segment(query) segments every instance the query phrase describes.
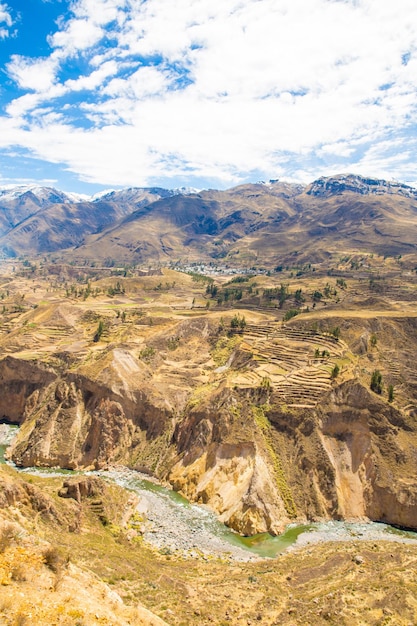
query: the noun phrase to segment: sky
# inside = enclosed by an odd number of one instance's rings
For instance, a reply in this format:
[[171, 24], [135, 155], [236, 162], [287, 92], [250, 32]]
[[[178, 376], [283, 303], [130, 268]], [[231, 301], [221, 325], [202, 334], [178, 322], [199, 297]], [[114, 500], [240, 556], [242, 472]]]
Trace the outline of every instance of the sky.
[[349, 172], [417, 185], [417, 4], [416, 0], [195, 0], [0, 0], [0, 185], [37, 183], [82, 193], [129, 186], [225, 188], [247, 182], [274, 179], [306, 183], [323, 176]]

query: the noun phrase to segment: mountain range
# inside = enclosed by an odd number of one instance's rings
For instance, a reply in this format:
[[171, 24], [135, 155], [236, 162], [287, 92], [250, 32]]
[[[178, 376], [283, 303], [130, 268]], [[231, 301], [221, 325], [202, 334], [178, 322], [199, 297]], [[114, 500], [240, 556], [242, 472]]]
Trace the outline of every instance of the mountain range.
[[240, 265], [287, 262], [297, 257], [297, 262], [318, 262], [332, 254], [340, 254], [343, 250], [391, 255], [401, 255], [417, 252], [417, 189], [404, 184], [349, 174], [322, 178], [306, 185], [275, 181], [241, 185], [224, 191], [151, 188], [133, 188], [105, 191], [89, 198], [47, 187], [25, 186], [0, 188], [0, 250], [7, 257], [53, 253], [61, 259], [72, 259], [102, 261], [111, 259], [119, 263], [165, 263], [175, 261], [211, 261], [215, 260]]

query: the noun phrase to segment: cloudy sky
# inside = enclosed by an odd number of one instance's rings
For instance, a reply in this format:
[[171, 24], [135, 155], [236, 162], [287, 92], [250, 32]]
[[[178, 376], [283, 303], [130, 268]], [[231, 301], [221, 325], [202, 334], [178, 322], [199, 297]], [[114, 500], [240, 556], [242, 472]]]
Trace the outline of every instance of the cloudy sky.
[[0, 185], [35, 181], [72, 191], [91, 192], [107, 187], [160, 185], [226, 188], [241, 182], [274, 179], [308, 182], [321, 175], [351, 172], [417, 184], [417, 2], [411, 0], [198, 0], [0, 0]]

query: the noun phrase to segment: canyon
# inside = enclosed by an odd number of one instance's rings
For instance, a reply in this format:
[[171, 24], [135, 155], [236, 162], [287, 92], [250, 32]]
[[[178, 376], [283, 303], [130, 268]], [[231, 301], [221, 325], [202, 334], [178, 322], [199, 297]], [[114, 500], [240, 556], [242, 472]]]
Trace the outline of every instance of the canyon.
[[[3, 258], [0, 269], [1, 324], [0, 329], [0, 422], [21, 427], [6, 456], [17, 468], [42, 467], [87, 471], [123, 466], [144, 473], [179, 492], [191, 502], [211, 509], [225, 525], [242, 535], [280, 534], [289, 524], [336, 520], [381, 522], [417, 530], [417, 380], [415, 366], [417, 315], [416, 190], [405, 185], [345, 175], [315, 181], [306, 187], [273, 181], [224, 191], [172, 192], [157, 189], [117, 191], [96, 199], [78, 200], [49, 191], [41, 201], [36, 191], [3, 199]], [[56, 481], [45, 488], [57, 500], [59, 489]], [[181, 617], [169, 618], [159, 609], [167, 623], [181, 623]], [[300, 623], [287, 614], [279, 623]], [[1, 504], [4, 512], [16, 501]]]

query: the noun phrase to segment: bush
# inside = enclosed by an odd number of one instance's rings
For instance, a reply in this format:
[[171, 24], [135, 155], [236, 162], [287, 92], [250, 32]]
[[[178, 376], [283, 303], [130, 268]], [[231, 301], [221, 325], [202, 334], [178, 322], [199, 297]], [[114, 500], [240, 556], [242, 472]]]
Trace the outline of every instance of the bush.
[[244, 316], [236, 315], [231, 319], [230, 326], [232, 327], [230, 328], [235, 330], [239, 329], [243, 331], [246, 326], [246, 321]]
[[284, 322], [289, 320], [294, 317], [296, 316], [301, 312], [297, 309], [291, 309], [287, 311], [284, 316], [283, 319]]
[[155, 349], [152, 347], [148, 346], [140, 351], [139, 355], [140, 359], [146, 360], [154, 356], [155, 354]]
[[7, 548], [9, 548], [17, 540], [19, 533], [18, 527], [11, 523], [5, 522], [0, 528], [0, 553], [5, 552]]

